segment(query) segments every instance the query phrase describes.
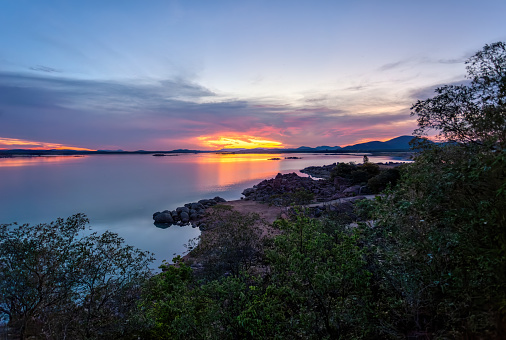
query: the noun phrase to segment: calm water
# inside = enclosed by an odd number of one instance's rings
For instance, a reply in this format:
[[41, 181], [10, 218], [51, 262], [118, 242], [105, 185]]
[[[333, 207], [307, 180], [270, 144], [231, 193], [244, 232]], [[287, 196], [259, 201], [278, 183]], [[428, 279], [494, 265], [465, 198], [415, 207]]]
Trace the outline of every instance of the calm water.
[[[156, 228], [153, 224], [152, 215], [154, 211], [171, 210], [186, 203], [219, 196], [229, 200], [240, 199], [242, 190], [277, 174], [297, 171], [311, 165], [324, 165], [336, 162], [362, 162], [362, 155], [330, 155], [296, 154], [303, 159], [293, 160], [282, 159], [287, 155], [245, 155], [190, 154], [168, 157], [154, 157], [150, 155], [97, 155], [81, 157], [59, 157], [0, 158], [0, 223], [34, 223], [49, 222], [59, 217], [66, 217], [79, 212], [85, 213], [90, 220], [93, 230], [100, 231], [108, 229], [116, 232], [125, 239], [126, 243], [155, 253], [156, 260], [155, 267], [164, 259], [170, 260], [175, 254], [181, 254], [187, 249], [183, 246], [189, 239], [199, 235], [198, 229], [175, 226], [165, 229]], [[381, 156], [369, 156], [372, 162], [397, 161], [401, 158]], [[273, 157], [282, 157], [280, 161], [268, 160]]]

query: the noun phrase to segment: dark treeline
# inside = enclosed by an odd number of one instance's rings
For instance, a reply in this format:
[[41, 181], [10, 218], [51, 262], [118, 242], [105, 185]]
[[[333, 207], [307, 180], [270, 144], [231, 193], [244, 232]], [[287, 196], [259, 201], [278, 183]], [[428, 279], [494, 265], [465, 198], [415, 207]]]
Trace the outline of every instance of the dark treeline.
[[[442, 339], [506, 339], [506, 45], [496, 43], [486, 46], [467, 61], [468, 85], [438, 87], [435, 97], [413, 104], [412, 111], [419, 121], [415, 134], [420, 138], [434, 128], [449, 144], [418, 143], [414, 162], [400, 167], [400, 176], [395, 187], [387, 187], [376, 200], [357, 202], [353, 213], [336, 211], [317, 218], [309, 217], [302, 209], [273, 224], [278, 236], [262, 237], [259, 216], [241, 214], [219, 206], [210, 217], [221, 237], [203, 237], [192, 253], [196, 262], [192, 266], [176, 257], [174, 265], [164, 265], [162, 273], [152, 276], [145, 273], [149, 255], [124, 247], [112, 236], [102, 241], [96, 236], [79, 242], [60, 237], [56, 254], [46, 243], [52, 238], [38, 238], [26, 230], [16, 234], [12, 226], [3, 226], [0, 244], [0, 308], [11, 330], [23, 337], [30, 335], [51, 339], [73, 338], [176, 339]], [[75, 225], [75, 217], [57, 226]], [[45, 226], [57, 234], [67, 231]]]

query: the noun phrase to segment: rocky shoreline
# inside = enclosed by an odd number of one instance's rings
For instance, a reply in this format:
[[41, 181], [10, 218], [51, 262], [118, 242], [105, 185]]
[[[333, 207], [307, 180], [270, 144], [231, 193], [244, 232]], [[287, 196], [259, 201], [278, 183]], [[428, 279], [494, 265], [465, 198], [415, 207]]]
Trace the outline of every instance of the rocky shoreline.
[[214, 198], [210, 199], [204, 199], [197, 201], [199, 202], [185, 203], [183, 207], [179, 207], [172, 211], [166, 210], [159, 212], [155, 212], [153, 215], [154, 225], [187, 225], [191, 223], [193, 227], [197, 227], [197, 223], [192, 223], [203, 217], [206, 209], [215, 205], [219, 203], [226, 202], [226, 200], [218, 196]]
[[276, 177], [272, 179], [264, 180], [251, 188], [247, 188], [241, 193], [246, 197], [243, 199], [264, 202], [278, 206], [289, 205], [293, 203], [305, 204], [315, 202], [324, 202], [346, 197], [367, 193], [366, 187], [358, 185], [352, 186], [346, 179], [331, 181], [322, 179], [316, 180], [309, 177], [301, 177], [294, 173], [284, 174], [278, 173]]
[[[264, 180], [250, 188], [243, 189], [241, 200], [263, 203], [278, 207], [286, 207], [293, 204], [300, 205], [307, 205], [312, 203], [318, 205], [328, 202], [346, 198], [351, 198], [371, 194], [370, 190], [367, 185], [354, 184], [349, 179], [337, 176], [331, 177], [332, 170], [336, 168], [338, 163], [328, 165], [307, 167], [300, 171], [310, 177], [302, 177], [294, 173], [283, 174], [279, 173], [273, 178]], [[167, 210], [153, 213], [154, 224], [161, 227], [166, 227], [172, 225], [189, 225], [205, 230], [206, 226], [205, 221], [206, 209], [220, 203], [227, 201], [219, 196], [212, 199], [204, 199], [197, 202], [188, 203], [171, 211]], [[395, 167], [403, 163], [390, 162], [386, 164], [378, 162], [378, 166], [386, 168]], [[316, 216], [322, 211], [329, 207], [312, 207]]]

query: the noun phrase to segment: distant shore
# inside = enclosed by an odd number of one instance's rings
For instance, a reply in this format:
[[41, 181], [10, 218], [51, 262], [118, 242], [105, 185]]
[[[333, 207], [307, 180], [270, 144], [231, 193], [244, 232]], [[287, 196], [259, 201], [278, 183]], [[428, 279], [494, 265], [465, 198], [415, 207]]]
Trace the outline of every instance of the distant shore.
[[[146, 151], [142, 150], [134, 151], [110, 151], [106, 150], [90, 151], [64, 150], [24, 150], [0, 150], [0, 158], [25, 157], [63, 156], [75, 156], [98, 155], [137, 155], [170, 156], [174, 156], [186, 154], [207, 154], [212, 153], [225, 155], [244, 154], [264, 154], [268, 155], [277, 154], [302, 154], [349, 155], [357, 154], [360, 155], [366, 154], [376, 156], [386, 156], [393, 155], [408, 160], [410, 159], [414, 152], [409, 150], [335, 150], [312, 150], [308, 151], [292, 150], [262, 150], [233, 152], [213, 151], [189, 150], [155, 151]], [[286, 159], [292, 159], [290, 157]]]

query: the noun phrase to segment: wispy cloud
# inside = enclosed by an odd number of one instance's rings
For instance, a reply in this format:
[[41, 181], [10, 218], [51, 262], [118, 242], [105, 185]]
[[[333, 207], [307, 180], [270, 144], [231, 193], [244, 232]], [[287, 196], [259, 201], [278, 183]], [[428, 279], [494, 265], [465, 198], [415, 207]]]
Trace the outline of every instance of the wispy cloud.
[[35, 71], [37, 71], [49, 73], [59, 73], [62, 71], [59, 71], [53, 68], [46, 66], [40, 65], [36, 65], [38, 66], [31, 67], [28, 69]]
[[[99, 149], [167, 149], [204, 147], [206, 143], [199, 142], [198, 136], [213, 136], [214, 140], [220, 140], [220, 137], [236, 139], [241, 135], [258, 140], [279, 142], [290, 146], [323, 144], [330, 145], [348, 144], [362, 137], [369, 130], [377, 134], [388, 134], [393, 137], [407, 132], [406, 128], [397, 129], [400, 122], [414, 122], [409, 115], [409, 105], [396, 103], [384, 98], [379, 94], [367, 93], [367, 99], [362, 92], [350, 97], [329, 92], [312, 95], [299, 102], [291, 102], [281, 99], [227, 99], [194, 82], [180, 78], [163, 80], [123, 81], [84, 80], [58, 77], [53, 74], [45, 76], [45, 71], [37, 75], [29, 74], [0, 73], [0, 137], [37, 141]], [[404, 105], [404, 110], [399, 110], [399, 105]]]
[[380, 72], [381, 71], [385, 71], [394, 69], [405, 65], [410, 62], [407, 60], [401, 60], [399, 61], [393, 62], [385, 64], [379, 67]]

